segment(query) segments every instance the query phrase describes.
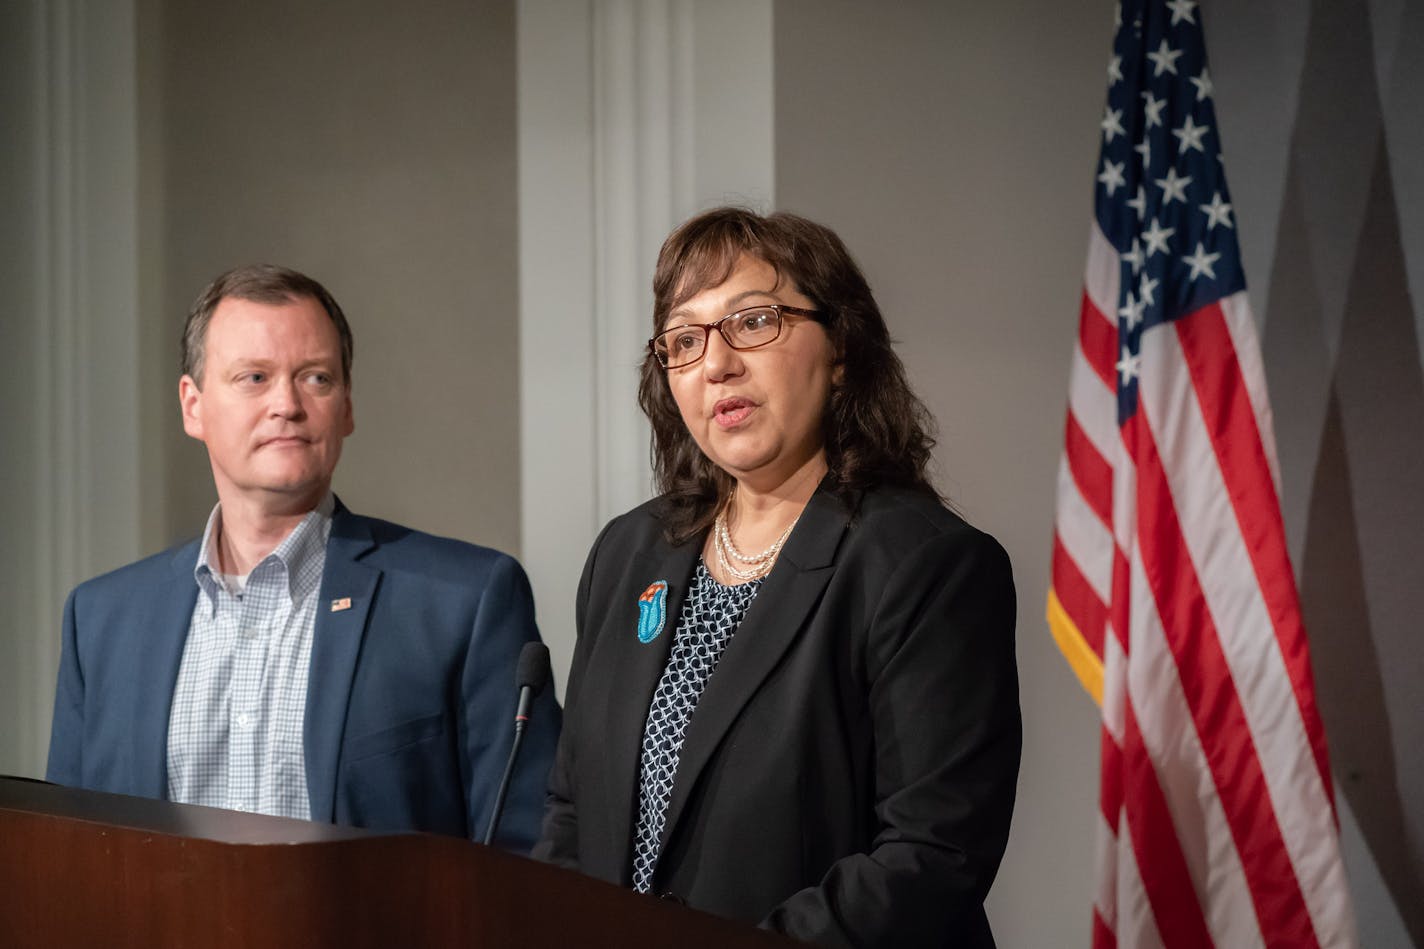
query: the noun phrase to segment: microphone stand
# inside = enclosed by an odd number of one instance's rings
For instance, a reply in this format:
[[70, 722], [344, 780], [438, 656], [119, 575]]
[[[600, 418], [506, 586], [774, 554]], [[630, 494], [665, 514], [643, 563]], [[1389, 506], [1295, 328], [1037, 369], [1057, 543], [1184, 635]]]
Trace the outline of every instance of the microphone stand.
[[497, 792], [490, 820], [483, 841], [484, 845], [492, 845], [497, 828], [502, 815], [516, 761], [521, 748], [535, 695], [542, 689], [549, 675], [548, 649], [542, 643], [532, 642], [525, 645], [519, 659], [518, 674], [520, 690], [514, 725], [514, 736], [510, 753]]

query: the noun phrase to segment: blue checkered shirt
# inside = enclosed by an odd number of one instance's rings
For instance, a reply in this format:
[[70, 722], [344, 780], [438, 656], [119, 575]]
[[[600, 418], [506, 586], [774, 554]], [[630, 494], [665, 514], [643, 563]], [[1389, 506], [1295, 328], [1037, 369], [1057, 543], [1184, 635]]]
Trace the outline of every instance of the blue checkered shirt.
[[330, 493], [239, 585], [217, 573], [216, 535], [221, 516], [220, 505], [209, 516], [194, 574], [199, 589], [171, 704], [167, 747], [169, 800], [309, 820], [310, 808], [304, 761], [303, 722], [317, 601], [335, 500]]

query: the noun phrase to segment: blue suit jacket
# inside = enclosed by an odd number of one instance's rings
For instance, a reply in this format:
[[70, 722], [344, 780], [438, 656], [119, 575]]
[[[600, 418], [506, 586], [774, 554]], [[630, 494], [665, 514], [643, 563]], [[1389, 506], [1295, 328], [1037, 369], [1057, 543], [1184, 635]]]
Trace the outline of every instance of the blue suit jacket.
[[[538, 638], [529, 583], [519, 563], [505, 554], [350, 513], [338, 504], [328, 543], [315, 623], [304, 723], [305, 764], [312, 819], [384, 830], [416, 830], [482, 837], [512, 739], [517, 657], [524, 643]], [[193, 576], [198, 540], [91, 580], [77, 587], [67, 600], [47, 777], [58, 784], [163, 799], [167, 791], [166, 753], [170, 706], [198, 588]], [[497, 842], [508, 848], [527, 852], [537, 836], [561, 716], [551, 687], [538, 700], [511, 787]], [[347, 597], [351, 607], [333, 612], [330, 603]]]

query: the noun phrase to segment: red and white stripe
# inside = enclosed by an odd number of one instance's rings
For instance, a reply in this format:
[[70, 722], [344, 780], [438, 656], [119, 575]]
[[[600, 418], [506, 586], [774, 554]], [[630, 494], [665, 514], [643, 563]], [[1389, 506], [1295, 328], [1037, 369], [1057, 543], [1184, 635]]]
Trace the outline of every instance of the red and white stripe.
[[1241, 292], [1142, 336], [1137, 412], [1119, 427], [1116, 396], [1118, 255], [1095, 225], [1092, 232], [1058, 490], [1049, 611], [1053, 635], [1103, 712], [1098, 868], [1093, 930], [1094, 946], [1155, 947], [1354, 946], [1353, 912], [1340, 858], [1324, 732], [1314, 700], [1308, 650], [1280, 514], [1279, 477], [1262, 366], [1249, 305]]

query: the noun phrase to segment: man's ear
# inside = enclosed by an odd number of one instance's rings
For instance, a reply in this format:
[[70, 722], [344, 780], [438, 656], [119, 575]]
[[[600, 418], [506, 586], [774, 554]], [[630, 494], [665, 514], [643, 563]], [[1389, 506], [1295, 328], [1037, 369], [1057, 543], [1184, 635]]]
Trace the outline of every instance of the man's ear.
[[201, 405], [202, 393], [197, 384], [190, 375], [184, 373], [179, 383], [180, 410], [185, 433], [198, 440], [203, 440], [203, 429], [201, 413]]

